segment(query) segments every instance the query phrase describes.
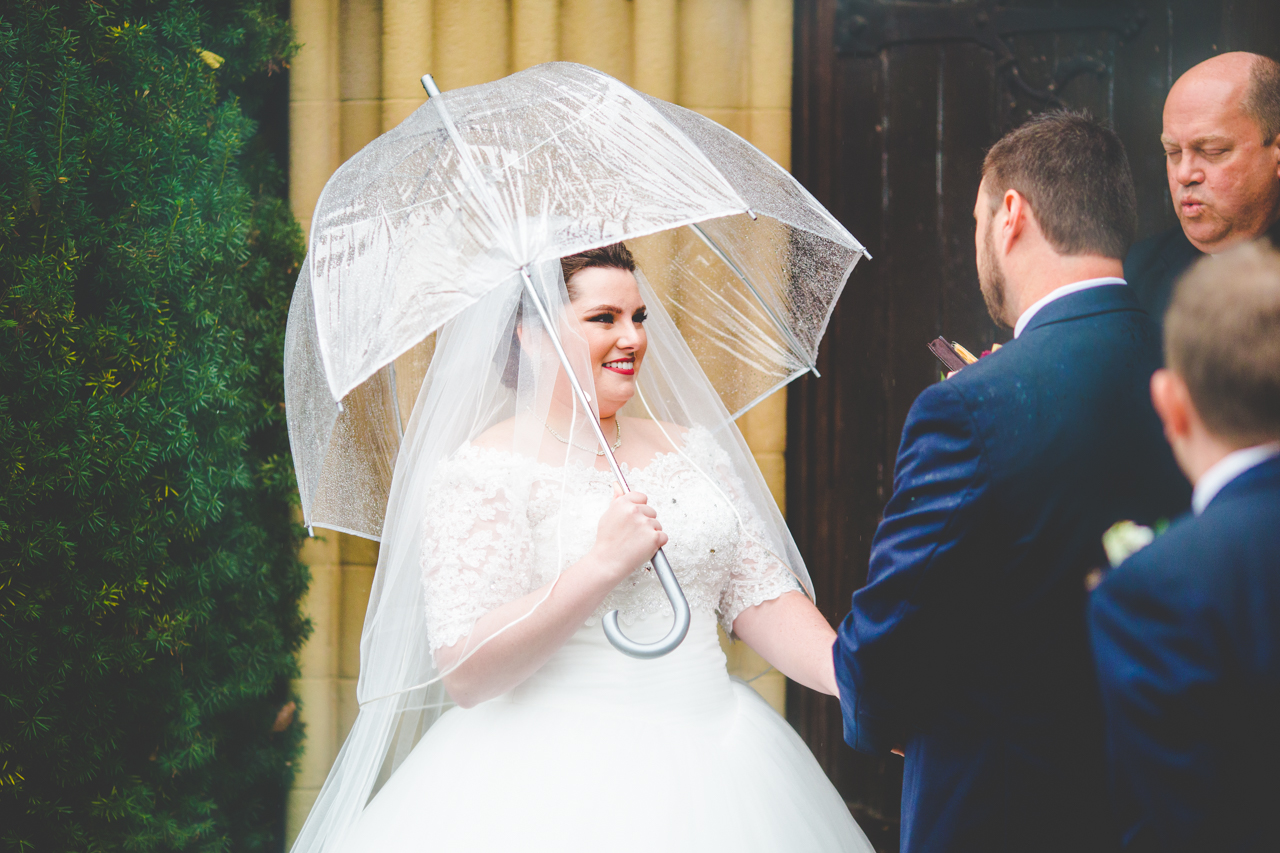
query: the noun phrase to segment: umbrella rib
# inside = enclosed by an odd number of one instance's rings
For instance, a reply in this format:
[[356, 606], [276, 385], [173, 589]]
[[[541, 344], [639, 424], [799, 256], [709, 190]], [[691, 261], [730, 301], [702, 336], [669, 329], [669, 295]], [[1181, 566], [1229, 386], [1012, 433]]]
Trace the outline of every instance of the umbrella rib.
[[[709, 343], [763, 374], [768, 374], [773, 372], [768, 364], [753, 360], [739, 348], [732, 347], [725, 343], [717, 333], [719, 328], [693, 313], [689, 312], [687, 316], [688, 321], [702, 327], [707, 333], [707, 339]], [[754, 341], [750, 343], [753, 350], [766, 357], [771, 353], [763, 347], [769, 345], [778, 353], [786, 353], [790, 351], [786, 348], [769, 342]], [[673, 304], [677, 307], [684, 307], [679, 303], [673, 300]], [[746, 321], [751, 328], [756, 329], [754, 325]], [[808, 368], [806, 364], [802, 372], [807, 372]]]
[[795, 336], [790, 327], [783, 322], [746, 274], [702, 228], [699, 224], [695, 223], [690, 226], [699, 237], [737, 276], [746, 286], [755, 297], [769, 318], [797, 352], [802, 355], [811, 372], [820, 377], [812, 358]]
[[469, 147], [462, 139], [442, 98], [440, 91], [429, 74], [425, 74], [421, 81], [429, 96], [429, 102], [434, 104], [447, 133], [459, 154], [460, 160], [472, 186], [472, 194], [479, 202], [496, 227], [503, 221], [498, 211], [493, 209], [493, 200], [488, 193], [484, 192], [485, 183], [477, 165], [471, 159]]

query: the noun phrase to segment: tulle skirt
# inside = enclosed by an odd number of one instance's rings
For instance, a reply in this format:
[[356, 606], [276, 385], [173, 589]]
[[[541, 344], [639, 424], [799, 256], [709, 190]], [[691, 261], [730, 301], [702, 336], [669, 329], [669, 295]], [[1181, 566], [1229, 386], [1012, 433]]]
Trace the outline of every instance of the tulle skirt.
[[[469, 709], [451, 709], [432, 727], [370, 803], [342, 847], [344, 853], [398, 853], [402, 851], [750, 851], [869, 851], [873, 850], [805, 744], [788, 724], [747, 685], [728, 676], [711, 614], [695, 613], [689, 636], [677, 651], [653, 662], [629, 659], [610, 647], [599, 626], [584, 627], [532, 677], [511, 693]], [[665, 629], [655, 618], [628, 628], [628, 634], [637, 640], [656, 639]]]

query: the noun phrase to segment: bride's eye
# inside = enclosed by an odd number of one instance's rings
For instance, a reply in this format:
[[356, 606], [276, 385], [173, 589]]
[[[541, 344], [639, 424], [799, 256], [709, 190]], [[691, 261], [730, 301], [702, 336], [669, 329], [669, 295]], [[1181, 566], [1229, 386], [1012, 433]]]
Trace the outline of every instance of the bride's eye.
[[647, 319], [647, 312], [645, 309], [641, 309], [634, 314], [632, 319], [633, 323], [640, 324], [644, 323]]
[[607, 324], [612, 324], [615, 320], [613, 312], [604, 312], [592, 316], [588, 318], [588, 322], [595, 322]]

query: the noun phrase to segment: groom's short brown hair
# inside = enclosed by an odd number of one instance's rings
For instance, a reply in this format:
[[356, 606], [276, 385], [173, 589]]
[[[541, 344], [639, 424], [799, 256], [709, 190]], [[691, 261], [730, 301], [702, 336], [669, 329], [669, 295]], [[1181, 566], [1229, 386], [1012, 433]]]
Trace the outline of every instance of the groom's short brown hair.
[[1136, 194], [1123, 143], [1111, 128], [1086, 113], [1060, 110], [1036, 115], [1002, 138], [987, 152], [982, 169], [989, 201], [996, 206], [1010, 188], [1017, 191], [1026, 199], [1045, 238], [1059, 255], [1096, 255], [1123, 260], [1136, 235]]
[[1164, 333], [1166, 356], [1170, 368], [1186, 382], [1194, 406], [1210, 432], [1242, 447], [1280, 439], [1280, 254], [1265, 240], [1245, 244], [1219, 255], [1202, 258], [1179, 280], [1165, 318]]

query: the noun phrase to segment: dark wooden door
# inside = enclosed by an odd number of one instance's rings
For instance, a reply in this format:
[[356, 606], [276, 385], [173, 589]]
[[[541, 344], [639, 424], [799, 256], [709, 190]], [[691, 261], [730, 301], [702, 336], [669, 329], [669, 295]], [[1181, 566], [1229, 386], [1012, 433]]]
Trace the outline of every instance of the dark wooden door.
[[[792, 157], [794, 173], [868, 248], [874, 257], [857, 267], [832, 319], [818, 360], [823, 379], [804, 378], [790, 388], [787, 463], [788, 520], [816, 585], [819, 605], [833, 625], [844, 617], [852, 594], [865, 580], [870, 543], [889, 492], [902, 424], [915, 396], [940, 373], [925, 344], [941, 333], [977, 352], [1008, 336], [987, 318], [977, 284], [972, 213], [984, 149], [1029, 115], [1061, 103], [1109, 118], [1124, 140], [1136, 175], [1142, 237], [1176, 225], [1167, 192], [1159, 135], [1164, 97], [1173, 80], [1192, 65], [1218, 52], [1240, 49], [1272, 54], [1280, 45], [1280, 3], [1275, 0], [1138, 0], [966, 2], [887, 2], [883, 0], [797, 0], [796, 11]], [[789, 716], [880, 850], [896, 850], [902, 760], [867, 758], [844, 746], [836, 701], [793, 686], [788, 698]], [[993, 43], [991, 30], [1004, 25], [1021, 30]], [[954, 37], [975, 32], [985, 43]]]

